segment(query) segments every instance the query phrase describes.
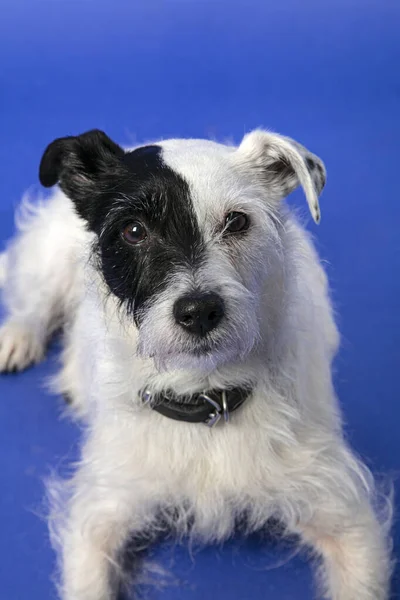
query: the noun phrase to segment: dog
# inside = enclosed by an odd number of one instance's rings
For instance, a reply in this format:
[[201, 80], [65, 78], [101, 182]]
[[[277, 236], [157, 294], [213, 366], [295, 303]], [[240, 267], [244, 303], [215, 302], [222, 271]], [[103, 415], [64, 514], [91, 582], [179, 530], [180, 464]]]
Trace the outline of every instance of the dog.
[[343, 435], [341, 417], [332, 382], [331, 368], [339, 343], [326, 276], [311, 239], [284, 200], [296, 187], [302, 186], [313, 220], [320, 221], [319, 197], [327, 175], [322, 161], [294, 140], [265, 130], [251, 131], [237, 147], [197, 139], [173, 139], [124, 150], [102, 131], [94, 130], [80, 135], [56, 139], [45, 149], [38, 174], [43, 187], [59, 186], [48, 199], [24, 202], [17, 220], [19, 233], [1, 257], [1, 281], [7, 317], [0, 331], [0, 371], [18, 371], [43, 359], [49, 337], [62, 326], [65, 333], [61, 372], [55, 377], [54, 387], [69, 399], [71, 410], [86, 426], [80, 462], [70, 480], [54, 479], [49, 486], [51, 539], [58, 553], [60, 566], [59, 593], [63, 600], [112, 600], [127, 577], [122, 558], [128, 541], [156, 530], [160, 520], [179, 534], [203, 543], [219, 542], [231, 536], [240, 521], [250, 533], [278, 520], [286, 535], [294, 535], [317, 556], [320, 596], [334, 600], [387, 600], [391, 570], [389, 501], [381, 505], [371, 473], [350, 450]]

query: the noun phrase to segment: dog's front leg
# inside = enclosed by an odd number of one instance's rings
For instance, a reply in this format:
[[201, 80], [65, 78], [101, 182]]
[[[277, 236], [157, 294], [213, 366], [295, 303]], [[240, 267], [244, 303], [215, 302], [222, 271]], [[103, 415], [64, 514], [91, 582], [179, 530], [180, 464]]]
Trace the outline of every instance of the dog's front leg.
[[[112, 474], [95, 474], [84, 466], [66, 486], [73, 488], [73, 494], [66, 508], [67, 519], [55, 531], [53, 537], [59, 546], [61, 569], [60, 596], [64, 600], [115, 600], [125, 577], [123, 566], [124, 550], [130, 538], [143, 532], [145, 523], [150, 526], [153, 516], [153, 506], [143, 494], [136, 494], [134, 483], [120, 479]], [[52, 514], [56, 521], [59, 516]]]
[[75, 506], [68, 525], [69, 529], [63, 541], [62, 556], [62, 568], [61, 599], [66, 600], [110, 600], [116, 598], [121, 574], [119, 570], [118, 554], [126, 540], [124, 526], [117, 518], [96, 509], [90, 515], [90, 524], [85, 523], [85, 514], [90, 510], [90, 506], [79, 508]]
[[321, 597], [331, 600], [387, 600], [389, 596], [389, 587], [391, 570], [390, 543], [388, 536], [391, 512], [389, 499], [386, 504], [386, 511], [379, 517], [371, 505], [374, 496], [373, 483], [367, 472], [346, 449], [342, 447], [342, 452], [317, 461], [307, 476], [298, 507], [299, 523], [294, 529], [301, 537], [306, 544], [312, 546], [321, 561], [320, 573]]

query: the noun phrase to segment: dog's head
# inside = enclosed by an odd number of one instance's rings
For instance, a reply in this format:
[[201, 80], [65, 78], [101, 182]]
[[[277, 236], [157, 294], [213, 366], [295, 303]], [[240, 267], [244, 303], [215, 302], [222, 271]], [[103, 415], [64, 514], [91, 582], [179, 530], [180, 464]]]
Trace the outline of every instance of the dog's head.
[[104, 281], [139, 329], [139, 353], [153, 357], [160, 368], [196, 367], [210, 369], [245, 356], [262, 337], [261, 332], [265, 324], [260, 321], [261, 306], [268, 307], [271, 315], [279, 309], [284, 263], [284, 219], [280, 201], [299, 185], [303, 187], [314, 221], [320, 221], [318, 197], [325, 183], [325, 169], [320, 159], [289, 138], [258, 130], [246, 135], [237, 148], [201, 140], [170, 140], [125, 151], [100, 131], [91, 131], [79, 136], [57, 139], [45, 150], [40, 167], [40, 182], [47, 187], [58, 184], [73, 202], [78, 213], [97, 236], [96, 250]]

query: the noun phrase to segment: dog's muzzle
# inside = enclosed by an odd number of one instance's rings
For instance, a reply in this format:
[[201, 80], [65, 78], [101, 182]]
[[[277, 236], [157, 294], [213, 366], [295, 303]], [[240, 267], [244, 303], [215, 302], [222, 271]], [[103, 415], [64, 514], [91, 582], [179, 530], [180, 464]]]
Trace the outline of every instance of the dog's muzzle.
[[252, 388], [232, 388], [228, 390], [212, 390], [187, 396], [178, 396], [169, 390], [165, 392], [153, 392], [146, 388], [138, 393], [144, 405], [148, 405], [154, 410], [171, 419], [193, 423], [203, 423], [210, 427], [214, 427], [222, 418], [226, 424], [229, 420], [230, 414], [239, 408], [252, 393]]

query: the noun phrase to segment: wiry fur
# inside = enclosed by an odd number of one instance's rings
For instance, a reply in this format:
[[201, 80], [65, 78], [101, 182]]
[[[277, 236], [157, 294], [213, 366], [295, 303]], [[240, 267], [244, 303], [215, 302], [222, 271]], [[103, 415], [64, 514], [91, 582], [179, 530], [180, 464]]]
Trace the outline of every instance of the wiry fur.
[[[251, 531], [263, 527], [271, 519], [279, 519], [287, 533], [297, 535], [322, 558], [320, 585], [322, 597], [334, 600], [387, 600], [389, 592], [390, 561], [388, 504], [382, 514], [378, 509], [372, 475], [351, 452], [342, 436], [341, 420], [331, 378], [331, 364], [340, 340], [333, 318], [326, 277], [309, 236], [279, 200], [295, 186], [292, 160], [278, 166], [279, 153], [291, 148], [315, 219], [319, 218], [317, 198], [325, 172], [318, 159], [290, 140], [259, 131], [247, 136], [238, 149], [198, 140], [160, 142], [165, 162], [189, 182], [196, 216], [207, 248], [206, 258], [195, 268], [180, 266], [143, 310], [139, 329], [122, 302], [107, 290], [96, 251], [96, 235], [88, 232], [69, 199], [59, 190], [20, 223], [21, 232], [4, 259], [4, 298], [9, 316], [0, 334], [0, 369], [21, 368], [42, 357], [49, 334], [62, 322], [67, 324], [62, 370], [57, 380], [58, 390], [71, 397], [76, 414], [85, 419], [86, 428], [80, 464], [70, 481], [52, 480], [49, 490], [52, 506], [49, 529], [60, 560], [60, 594], [63, 600], [112, 600], [123, 577], [122, 554], [128, 539], [157, 528], [161, 518], [179, 533], [207, 543], [230, 537], [239, 519]], [[251, 398], [232, 416], [229, 424], [211, 430], [203, 425], [171, 421], [141, 403], [137, 394], [144, 385], [155, 391], [172, 389], [178, 394], [249, 384], [255, 387]], [[212, 334], [210, 351], [194, 354], [191, 339], [172, 322], [172, 305], [179, 295], [192, 288], [218, 291], [227, 303], [229, 318]], [[223, 242], [218, 226], [226, 213], [237, 210], [249, 213], [252, 226], [245, 238]], [[313, 181], [301, 161], [311, 156], [320, 165]]]

